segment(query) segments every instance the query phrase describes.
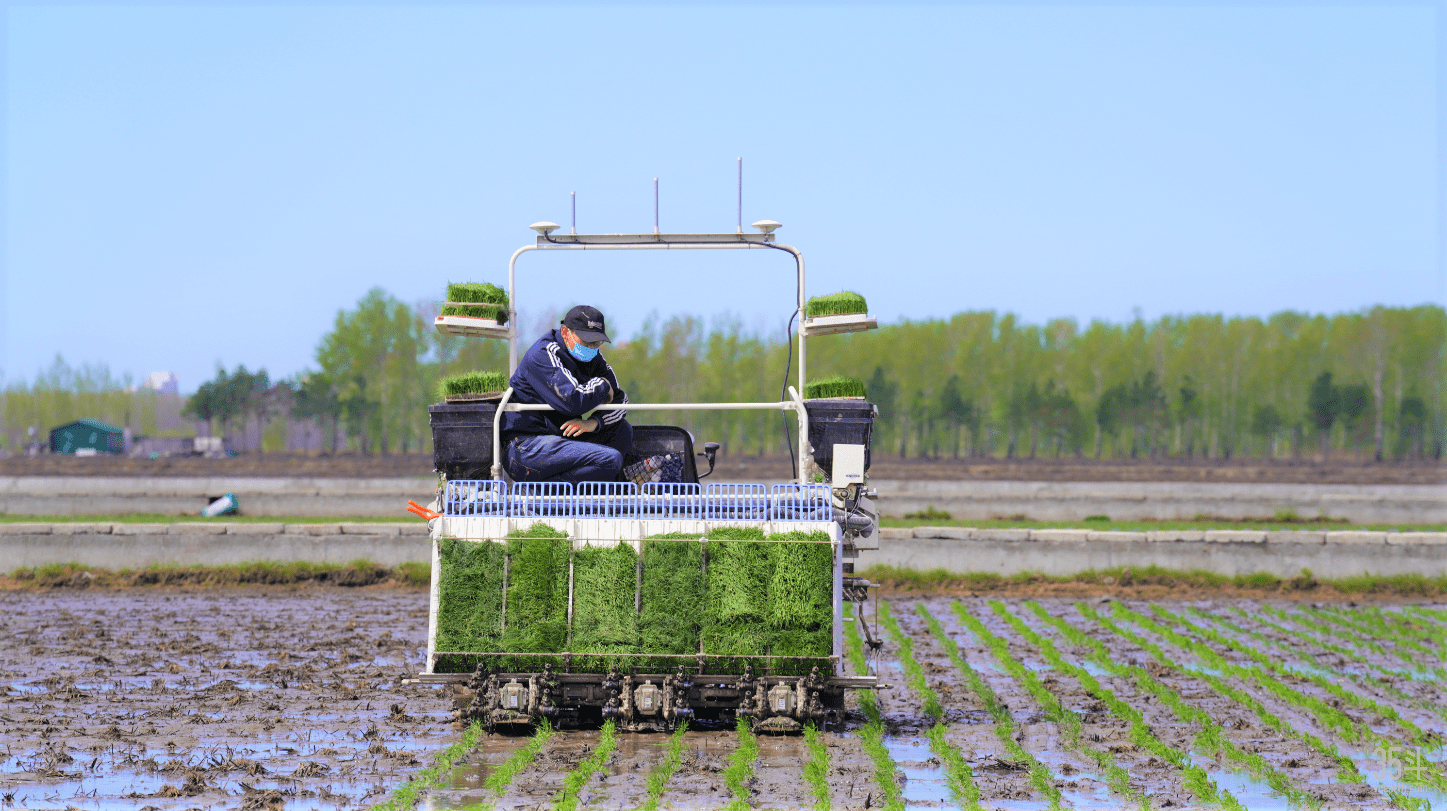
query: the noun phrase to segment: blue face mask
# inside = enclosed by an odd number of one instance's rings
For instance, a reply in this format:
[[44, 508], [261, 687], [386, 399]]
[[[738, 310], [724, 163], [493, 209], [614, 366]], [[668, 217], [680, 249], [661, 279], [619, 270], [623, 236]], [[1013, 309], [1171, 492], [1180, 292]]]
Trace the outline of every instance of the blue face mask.
[[598, 355], [599, 349], [586, 346], [579, 342], [569, 349], [571, 355], [580, 361], [585, 362], [591, 361]]

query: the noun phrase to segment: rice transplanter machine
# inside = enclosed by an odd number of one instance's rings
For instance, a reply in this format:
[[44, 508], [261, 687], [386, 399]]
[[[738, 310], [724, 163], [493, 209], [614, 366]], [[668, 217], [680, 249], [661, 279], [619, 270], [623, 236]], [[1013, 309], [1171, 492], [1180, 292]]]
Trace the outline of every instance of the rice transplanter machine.
[[[445, 334], [508, 340], [509, 376], [517, 367], [516, 265], [530, 251], [723, 249], [781, 251], [793, 257], [797, 271], [797, 381], [778, 402], [644, 403], [599, 406], [632, 410], [772, 410], [793, 414], [798, 423], [796, 479], [785, 484], [703, 482], [713, 472], [719, 445], [711, 442], [698, 454], [690, 433], [679, 427], [635, 424], [635, 453], [641, 458], [675, 455], [674, 480], [569, 483], [510, 481], [502, 467], [499, 412], [547, 409], [546, 405], [512, 403], [512, 389], [429, 406], [440, 487], [430, 510], [431, 588], [426, 666], [412, 683], [466, 683], [475, 692], [462, 714], [493, 729], [527, 729], [544, 720], [563, 728], [613, 719], [624, 730], [670, 730], [683, 721], [750, 717], [758, 730], [791, 731], [842, 720], [845, 690], [876, 688], [877, 677], [847, 672], [843, 623], [858, 622], [868, 646], [879, 648], [877, 632], [864, 623], [862, 609], [871, 584], [853, 574], [859, 553], [878, 548], [877, 516], [867, 478], [874, 408], [863, 396], [806, 398], [806, 348], [811, 337], [876, 328], [868, 313], [814, 312], [805, 295], [805, 263], [799, 250], [776, 240], [777, 221], [754, 222], [752, 232], [693, 234], [562, 234], [553, 222], [535, 223], [536, 241], [514, 251], [508, 266], [506, 316], [439, 315], [435, 326]], [[708, 461], [708, 471], [698, 472], [698, 456]]]

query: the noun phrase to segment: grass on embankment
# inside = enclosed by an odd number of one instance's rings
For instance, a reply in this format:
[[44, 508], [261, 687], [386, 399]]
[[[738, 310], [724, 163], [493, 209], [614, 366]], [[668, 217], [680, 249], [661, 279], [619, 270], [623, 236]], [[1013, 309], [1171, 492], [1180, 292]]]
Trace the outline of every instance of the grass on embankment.
[[963, 527], [982, 529], [1088, 529], [1101, 531], [1203, 530], [1282, 531], [1300, 530], [1321, 531], [1365, 531], [1438, 532], [1447, 531], [1447, 524], [1419, 523], [1415, 524], [1351, 523], [1343, 519], [1312, 519], [1296, 518], [1284, 513], [1278, 516], [1240, 519], [1206, 516], [1198, 516], [1189, 520], [1113, 520], [1103, 516], [1074, 520], [1034, 520], [1023, 516], [989, 519], [956, 519], [943, 512], [926, 512], [901, 517], [881, 516], [880, 526], [890, 528], [911, 528], [924, 526]]
[[260, 561], [216, 566], [186, 566], [158, 564], [138, 569], [109, 570], [75, 563], [53, 564], [36, 567], [22, 567], [0, 577], [0, 590], [27, 590], [69, 587], [73, 588], [106, 587], [282, 585], [308, 584], [338, 586], [364, 586], [388, 584], [412, 587], [426, 587], [430, 581], [430, 565], [418, 562], [404, 563], [394, 567], [381, 566], [363, 557], [344, 564]]
[[1038, 588], [1051, 585], [1108, 588], [1114, 593], [1144, 587], [1203, 590], [1247, 596], [1272, 596], [1315, 600], [1368, 595], [1414, 598], [1434, 598], [1447, 596], [1447, 576], [1401, 575], [1365, 575], [1335, 579], [1317, 578], [1307, 569], [1294, 578], [1284, 578], [1265, 572], [1241, 575], [1227, 575], [1205, 570], [1179, 570], [1160, 567], [1117, 567], [1085, 571], [1069, 575], [1048, 575], [1037, 572], [1025, 572], [1009, 575], [982, 572], [958, 573], [939, 568], [924, 571], [886, 565], [875, 565], [860, 570], [858, 575], [882, 586], [886, 591], [940, 593], [980, 592]]
[[[1369, 575], [1332, 580], [1314, 578], [1308, 571], [1294, 578], [1280, 578], [1267, 573], [1231, 576], [1203, 570], [1182, 571], [1157, 567], [1091, 570], [1071, 575], [960, 573], [939, 569], [925, 571], [881, 565], [861, 569], [859, 575], [881, 585], [888, 591], [921, 593], [1006, 592], [1057, 585], [1063, 588], [1107, 589], [1116, 594], [1138, 587], [1209, 590], [1216, 593], [1318, 600], [1372, 595], [1407, 598], [1436, 598], [1447, 596], [1447, 578], [1416, 575], [1381, 576]], [[344, 564], [260, 561], [216, 566], [186, 566], [159, 564], [137, 569], [110, 570], [73, 563], [22, 567], [0, 576], [0, 591], [100, 587], [288, 585], [363, 586], [383, 584], [422, 588], [430, 584], [430, 566], [416, 561], [389, 568], [363, 558]]]

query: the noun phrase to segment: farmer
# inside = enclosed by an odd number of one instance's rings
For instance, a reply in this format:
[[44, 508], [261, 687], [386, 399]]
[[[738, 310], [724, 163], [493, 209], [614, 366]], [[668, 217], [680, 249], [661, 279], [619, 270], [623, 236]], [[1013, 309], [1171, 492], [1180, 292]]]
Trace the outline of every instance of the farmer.
[[505, 468], [514, 481], [618, 481], [624, 455], [631, 450], [633, 430], [623, 409], [604, 409], [585, 417], [599, 405], [629, 402], [612, 369], [598, 350], [604, 342], [612, 342], [605, 330], [604, 316], [593, 306], [582, 305], [571, 308], [558, 327], [536, 341], [523, 357], [509, 382], [514, 391], [511, 402], [549, 405], [553, 409], [508, 412], [503, 415], [502, 446]]

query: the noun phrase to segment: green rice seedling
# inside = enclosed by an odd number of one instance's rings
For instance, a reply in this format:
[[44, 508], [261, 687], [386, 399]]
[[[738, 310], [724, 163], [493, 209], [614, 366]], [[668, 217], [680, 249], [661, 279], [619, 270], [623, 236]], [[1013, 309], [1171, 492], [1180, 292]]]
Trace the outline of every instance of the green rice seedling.
[[723, 773], [723, 779], [734, 798], [726, 807], [727, 811], [750, 811], [751, 792], [747, 784], [754, 776], [753, 764], [758, 759], [759, 751], [756, 736], [752, 733], [747, 718], [738, 718], [736, 726], [738, 744], [728, 759], [728, 764]]
[[543, 523], [537, 523], [528, 529], [508, 534], [507, 549], [510, 561], [505, 627], [500, 643], [502, 651], [522, 653], [561, 652], [566, 644], [568, 564], [571, 544], [565, 534]]
[[806, 382], [804, 395], [805, 399], [825, 399], [853, 397], [863, 398], [867, 397], [867, 390], [863, 381], [847, 376], [838, 375], [824, 379]]
[[575, 811], [579, 804], [582, 792], [594, 774], [603, 768], [616, 746], [616, 726], [610, 718], [601, 728], [598, 742], [591, 753], [576, 765], [572, 771], [566, 776], [561, 790], [553, 805], [554, 811]]
[[[576, 653], [634, 653], [640, 650], [637, 617], [635, 609], [638, 557], [630, 544], [621, 542], [612, 547], [586, 546], [573, 551], [573, 614], [572, 637], [567, 649]], [[584, 669], [607, 669], [615, 660], [621, 668], [632, 663], [628, 659], [583, 657], [575, 660], [575, 665]]]
[[[685, 655], [698, 653], [704, 597], [703, 551], [694, 534], [656, 535], [643, 543], [643, 577], [638, 625], [639, 649], [645, 653]], [[642, 666], [654, 671], [671, 672], [682, 660], [664, 659], [648, 659]]]
[[[946, 738], [946, 725], [936, 722], [928, 732], [931, 750], [939, 757], [951, 792], [962, 807], [978, 808], [979, 792], [973, 781], [973, 774], [959, 749]], [[922, 668], [913, 655], [914, 640], [902, 632], [887, 602], [881, 601], [878, 606], [880, 623], [898, 647], [902, 667], [910, 686], [923, 699], [925, 715], [936, 721], [944, 715], [937, 693], [929, 687]]]
[[937, 721], [945, 714], [936, 692], [928, 685], [923, 669], [913, 655], [913, 640], [904, 634], [893, 616], [888, 602], [880, 601], [878, 605], [878, 614], [880, 623], [897, 646], [901, 665], [908, 684], [921, 698], [925, 715], [932, 721]]
[[1447, 670], [1441, 666], [1444, 659], [1444, 645], [1430, 639], [1424, 640], [1394, 623], [1388, 622], [1380, 612], [1364, 608], [1350, 609], [1333, 607], [1321, 610], [1346, 620], [1354, 621], [1357, 627], [1364, 628], [1373, 635], [1396, 643], [1399, 648], [1412, 650], [1427, 657], [1428, 662], [1414, 661], [1415, 670], [1431, 672], [1439, 679], [1447, 679]]
[[[1190, 613], [1226, 628], [1239, 635], [1248, 637], [1271, 646], [1300, 660], [1309, 667], [1329, 672], [1336, 678], [1345, 679], [1392, 695], [1398, 699], [1435, 713], [1447, 720], [1447, 708], [1437, 703], [1417, 698], [1384, 681], [1367, 674], [1354, 673], [1328, 663], [1318, 661], [1317, 657], [1301, 646], [1252, 630], [1221, 616], [1193, 606]], [[1254, 618], [1237, 608], [1235, 609], [1241, 616], [1276, 630], [1288, 638], [1301, 643], [1312, 644], [1315, 640], [1305, 635], [1297, 633], [1264, 619]]]
[[859, 733], [862, 747], [873, 763], [875, 781], [881, 792], [883, 801], [881, 807], [887, 811], [904, 811], [905, 804], [898, 782], [898, 769], [883, 741], [885, 730], [882, 721], [872, 720], [859, 729]]
[[1374, 617], [1396, 629], [1398, 633], [1429, 642], [1434, 645], [1439, 652], [1447, 648], [1447, 629], [1437, 624], [1421, 618], [1413, 616], [1404, 611], [1389, 611], [1376, 606], [1358, 607], [1358, 611]]
[[767, 614], [768, 585], [772, 572], [769, 544], [744, 541], [713, 542], [712, 537], [707, 547], [708, 560], [706, 594], [706, 618], [711, 623], [728, 623], [738, 621], [763, 622]]
[[[830, 625], [832, 618], [832, 588], [833, 550], [825, 532], [794, 532], [769, 535], [772, 570], [768, 582], [768, 611], [764, 622], [773, 629], [803, 628], [817, 628]], [[827, 650], [820, 653], [826, 656], [830, 654]]]
[[[1313, 714], [1326, 727], [1334, 730], [1346, 740], [1372, 742], [1389, 747], [1401, 747], [1399, 742], [1376, 733], [1369, 725], [1360, 723], [1319, 697], [1304, 693], [1278, 680], [1259, 668], [1250, 668], [1229, 662], [1204, 645], [1181, 635], [1116, 602], [1113, 606], [1114, 613], [1192, 653], [1209, 667], [1242, 681], [1252, 681], [1284, 702], [1301, 708]], [[1241, 691], [1230, 687], [1222, 678], [1200, 671], [1186, 671], [1158, 646], [1122, 628], [1083, 604], [1076, 604], [1081, 613], [1148, 650], [1158, 662], [1206, 681], [1219, 692], [1249, 706]], [[1339, 762], [1339, 777], [1345, 782], [1362, 780], [1361, 776], [1334, 747], [1327, 746], [1312, 736], [1301, 734], [1300, 739]], [[1406, 777], [1407, 781], [1442, 789], [1447, 788], [1447, 780], [1437, 771], [1424, 770]]]
[[508, 319], [508, 297], [506, 291], [489, 283], [468, 283], [450, 283], [447, 288], [447, 301], [472, 304], [484, 304], [492, 306], [454, 306], [444, 305], [440, 311], [441, 315], [474, 317], [495, 319], [499, 324], [505, 324]]
[[[940, 624], [921, 602], [915, 609], [924, 618], [936, 640], [945, 648], [948, 657], [964, 675], [971, 688], [979, 698], [994, 722], [994, 730], [1003, 745], [1009, 760], [1027, 764], [1032, 784], [1047, 798], [1051, 809], [1063, 808], [1063, 798], [1049, 770], [1015, 740], [1013, 719], [1009, 710], [976, 671], [968, 665], [960, 654], [957, 643], [950, 639]], [[963, 623], [972, 629], [983, 627], [956, 601], [952, 607]]]
[[685, 721], [671, 734], [667, 741], [663, 759], [649, 771], [645, 781], [646, 789], [646, 800], [641, 807], [642, 811], [658, 811], [662, 794], [668, 782], [681, 765], [684, 737], [688, 726]]
[[465, 541], [452, 538], [442, 538], [439, 543], [440, 568], [438, 618], [436, 645], [439, 652], [485, 652], [498, 650], [502, 614], [504, 545], [498, 543]]
[[[845, 603], [843, 607], [843, 613], [846, 618], [843, 628], [846, 657], [858, 675], [868, 675], [869, 670], [866, 656], [863, 649], [863, 643], [855, 622], [851, 622], [846, 619], [854, 616], [853, 604]], [[870, 721], [877, 721], [880, 717], [876, 695], [872, 690], [859, 693], [861, 707]], [[858, 621], [863, 622], [864, 618], [859, 616]]]
[[[1043, 685], [1037, 675], [1011, 656], [1004, 640], [990, 634], [989, 644], [1007, 670], [1026, 686], [1028, 690], [1045, 711], [1046, 717], [1056, 722], [1065, 735], [1065, 745], [1093, 761], [1105, 776], [1112, 791], [1137, 803], [1144, 809], [1149, 809], [1149, 802], [1144, 794], [1130, 785], [1128, 772], [1117, 762], [1110, 750], [1091, 746], [1082, 738], [1083, 721], [1078, 714], [1065, 707], [1056, 696]], [[1062, 658], [1049, 640], [1039, 635], [997, 601], [990, 601], [991, 608], [1028, 642], [1038, 649], [1051, 667], [1068, 675], [1077, 675], [1080, 669]], [[1155, 749], [1165, 746], [1157, 740], [1152, 742]]]
[[958, 806], [969, 811], [982, 811], [979, 788], [975, 785], [973, 773], [959, 749], [946, 738], [946, 726], [942, 723], [936, 723], [927, 732], [930, 748], [941, 763], [941, 769], [952, 796]]
[[508, 385], [508, 377], [501, 372], [483, 371], [474, 371], [441, 378], [438, 384], [437, 397], [440, 402], [453, 395], [493, 393], [506, 391]]
[[[905, 806], [898, 782], [896, 765], [883, 741], [885, 732], [878, 706], [876, 695], [872, 691], [860, 693], [860, 704], [867, 717], [867, 722], [859, 731], [861, 746], [875, 766], [875, 779], [884, 801], [883, 807], [892, 811], [903, 811]], [[847, 657], [858, 675], [868, 674], [868, 665], [863, 649], [863, 643], [855, 622], [845, 622], [843, 630]], [[846, 615], [852, 615], [852, 608], [847, 603], [845, 609]]]
[[1411, 796], [1388, 787], [1384, 787], [1383, 790], [1392, 805], [1405, 811], [1432, 811], [1432, 806], [1430, 800]]
[[1440, 649], [1431, 648], [1395, 628], [1369, 612], [1336, 608], [1307, 608], [1318, 616], [1322, 616], [1345, 625], [1360, 633], [1392, 640], [1399, 646], [1440, 659], [1441, 653]]
[[438, 752], [434, 757], [431, 765], [420, 771], [396, 789], [388, 800], [373, 807], [382, 811], [402, 811], [413, 808], [416, 804], [421, 793], [440, 784], [444, 777], [449, 773], [457, 759], [475, 747], [482, 734], [482, 729], [479, 723], [473, 723], [465, 729], [462, 739]]
[[1373, 633], [1341, 618], [1308, 606], [1298, 605], [1295, 612], [1291, 616], [1293, 620], [1300, 615], [1305, 614], [1316, 620], [1315, 626], [1324, 632], [1366, 648], [1384, 657], [1394, 656], [1415, 669], [1422, 669], [1409, 651], [1396, 646], [1386, 647], [1375, 640]]
[[1294, 625], [1309, 629], [1322, 638], [1321, 644], [1325, 645], [1332, 644], [1329, 649], [1360, 662], [1367, 663], [1368, 659], [1352, 649], [1330, 643], [1327, 637], [1341, 639], [1376, 653], [1386, 658], [1391, 658], [1386, 649], [1372, 640], [1364, 638], [1338, 627], [1317, 620], [1309, 615], [1301, 613], [1291, 613], [1271, 605], [1263, 603], [1258, 607], [1264, 612]]
[[811, 723], [804, 727], [804, 740], [811, 757], [803, 765], [804, 777], [815, 800], [813, 808], [817, 811], [828, 811], [832, 807], [828, 783], [829, 769], [829, 754], [818, 729]]
[[1355, 690], [1348, 690], [1332, 680], [1315, 673], [1300, 673], [1286, 667], [1279, 661], [1247, 643], [1227, 637], [1211, 628], [1193, 622], [1158, 605], [1151, 605], [1152, 611], [1164, 619], [1185, 628], [1192, 633], [1223, 647], [1245, 655], [1261, 667], [1279, 676], [1307, 680], [1346, 703], [1375, 714], [1396, 724], [1407, 731], [1413, 743], [1430, 745], [1431, 741], [1422, 730], [1413, 723], [1402, 717], [1394, 707], [1381, 704]]
[[[762, 542], [764, 535], [761, 529], [724, 527], [713, 531], [705, 551], [708, 555], [705, 593], [704, 622], [701, 634], [705, 653], [750, 656], [763, 656], [767, 646], [766, 634], [760, 633], [760, 626], [768, 612], [768, 583], [772, 573], [769, 545]], [[720, 536], [729, 540], [713, 541]]]
[[821, 296], [812, 297], [806, 303], [805, 316], [836, 315], [867, 313], [867, 306], [866, 299], [860, 294], [850, 291], [842, 291], [837, 293]]
[[[1063, 620], [1049, 614], [1042, 606], [1032, 601], [1026, 606], [1071, 643], [1088, 650], [1088, 658], [1114, 675], [1134, 681], [1139, 688], [1153, 696], [1173, 713], [1181, 723], [1200, 728], [1193, 743], [1196, 747], [1243, 767], [1261, 779], [1290, 789], [1283, 795], [1296, 806], [1320, 807], [1320, 799], [1290, 784], [1289, 778], [1273, 775], [1270, 765], [1235, 746], [1225, 735], [1220, 725], [1206, 712], [1184, 702], [1179, 694], [1144, 668], [1118, 662], [1104, 645]], [[1116, 632], [1147, 650], [1156, 659], [1174, 670], [1182, 670], [1167, 659], [1158, 646], [1125, 631], [1083, 603], [1077, 603], [1077, 610], [1109, 631]], [[1119, 716], [1135, 721], [1144, 722], [1138, 710], [1121, 702], [1084, 670], [1077, 677], [1088, 691], [1100, 698]], [[1203, 800], [1218, 789], [1205, 773], [1186, 759], [1176, 765], [1183, 768], [1185, 786]], [[1202, 678], [1223, 695], [1239, 700], [1244, 694], [1209, 674], [1190, 673]], [[1227, 790], [1219, 790], [1219, 801], [1225, 808], [1241, 808], [1239, 803]]]
[[516, 776], [534, 762], [554, 732], [548, 721], [544, 719], [539, 724], [534, 733], [525, 746], [512, 753], [509, 758], [492, 771], [483, 784], [483, 790], [493, 795], [493, 799], [468, 807], [465, 811], [489, 811], [495, 804], [495, 800], [504, 794]]

